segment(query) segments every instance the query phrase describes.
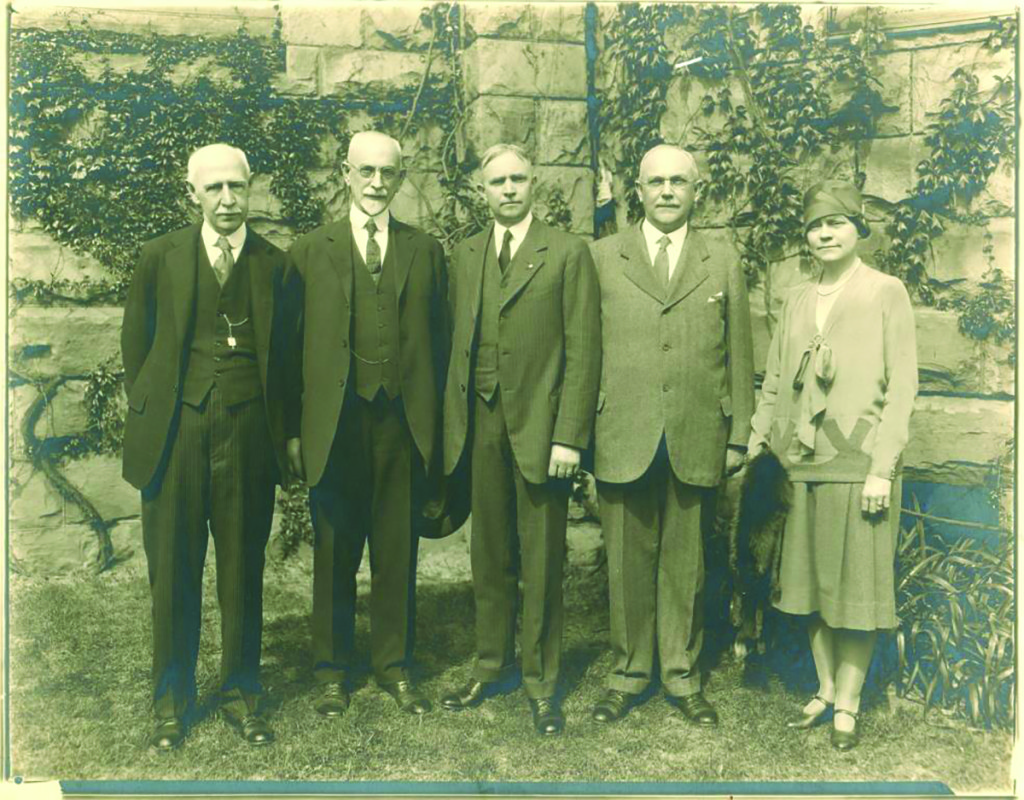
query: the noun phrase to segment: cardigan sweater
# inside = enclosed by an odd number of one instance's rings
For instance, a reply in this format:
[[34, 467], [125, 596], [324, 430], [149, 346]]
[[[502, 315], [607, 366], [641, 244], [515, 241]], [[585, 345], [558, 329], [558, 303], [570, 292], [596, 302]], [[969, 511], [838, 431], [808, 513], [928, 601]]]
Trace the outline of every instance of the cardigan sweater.
[[906, 289], [900, 280], [862, 264], [840, 294], [819, 333], [815, 320], [817, 282], [796, 286], [787, 297], [770, 347], [762, 393], [752, 422], [751, 453], [766, 443], [783, 461], [793, 481], [861, 483], [869, 474], [892, 480], [897, 474], [901, 454], [906, 444], [918, 382], [914, 315]]

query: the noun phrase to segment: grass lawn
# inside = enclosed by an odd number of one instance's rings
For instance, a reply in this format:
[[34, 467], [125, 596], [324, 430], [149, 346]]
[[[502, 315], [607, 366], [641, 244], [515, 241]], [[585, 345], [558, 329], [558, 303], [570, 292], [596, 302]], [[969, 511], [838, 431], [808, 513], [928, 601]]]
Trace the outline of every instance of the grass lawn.
[[[603, 576], [571, 571], [566, 580], [567, 622], [564, 641], [565, 736], [545, 741], [534, 733], [522, 691], [490, 700], [478, 709], [455, 714], [438, 709], [420, 719], [401, 714], [390, 697], [378, 691], [365, 670], [357, 678], [351, 709], [341, 720], [327, 720], [313, 712], [309, 694], [313, 676], [309, 659], [310, 562], [308, 550], [285, 562], [269, 562], [265, 590], [264, 676], [277, 742], [269, 748], [250, 748], [209, 709], [179, 751], [158, 756], [146, 748], [150, 725], [150, 599], [142, 554], [104, 576], [46, 580], [12, 576], [10, 590], [10, 736], [12, 775], [36, 779], [100, 780], [104, 779], [537, 782], [836, 781], [903, 780], [942, 781], [958, 792], [1008, 792], [1012, 738], [1008, 733], [974, 731], [955, 719], [936, 724], [922, 718], [920, 708], [885, 695], [862, 716], [864, 739], [856, 750], [842, 755], [829, 747], [827, 726], [807, 732], [786, 731], [782, 722], [805, 700], [772, 677], [762, 688], [752, 685], [726, 651], [710, 671], [705, 693], [718, 709], [723, 722], [711, 732], [692, 727], [656, 693], [619, 724], [603, 728], [589, 719], [589, 708], [600, 696], [609, 662], [607, 597]], [[433, 699], [467, 678], [473, 655], [473, 599], [465, 573], [442, 580], [436, 563], [424, 558], [420, 572], [417, 651], [422, 687]], [[212, 562], [207, 569], [202, 648], [198, 671], [201, 702], [216, 691], [219, 627]], [[360, 593], [359, 644], [364, 655], [368, 638], [365, 580]]]

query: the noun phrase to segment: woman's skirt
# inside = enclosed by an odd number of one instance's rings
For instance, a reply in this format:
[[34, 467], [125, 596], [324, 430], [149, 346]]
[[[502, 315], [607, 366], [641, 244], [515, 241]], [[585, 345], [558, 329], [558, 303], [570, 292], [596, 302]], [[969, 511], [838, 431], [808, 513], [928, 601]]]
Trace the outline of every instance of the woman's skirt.
[[784, 612], [795, 614], [818, 613], [830, 627], [868, 631], [896, 628], [894, 561], [899, 532], [901, 479], [893, 480], [890, 507], [887, 512], [868, 517], [860, 511], [863, 483], [793, 483], [793, 501], [784, 532], [780, 572], [780, 600], [774, 605]]

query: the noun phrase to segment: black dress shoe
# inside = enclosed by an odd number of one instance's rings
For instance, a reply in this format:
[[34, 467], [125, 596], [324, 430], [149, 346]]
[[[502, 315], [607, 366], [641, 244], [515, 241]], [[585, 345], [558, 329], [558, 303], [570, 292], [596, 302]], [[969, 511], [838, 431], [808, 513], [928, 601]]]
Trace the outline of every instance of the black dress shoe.
[[241, 716], [226, 707], [221, 709], [222, 715], [227, 722], [234, 728], [239, 731], [244, 741], [248, 744], [255, 746], [268, 745], [274, 741], [274, 735], [272, 730], [264, 717], [258, 713], [252, 713]]
[[530, 698], [529, 702], [535, 728], [540, 735], [551, 736], [561, 734], [565, 725], [565, 720], [558, 703], [554, 698], [544, 698], [536, 699]]
[[166, 718], [157, 721], [153, 732], [149, 739], [149, 747], [157, 752], [168, 752], [180, 746], [185, 737], [185, 726], [179, 718]]
[[817, 700], [824, 705], [822, 709], [815, 713], [810, 713], [802, 712], [797, 716], [787, 721], [786, 724], [787, 728], [804, 730], [832, 720], [833, 716], [833, 703], [824, 699], [819, 695], [815, 695], [812, 699]]
[[702, 726], [713, 726], [718, 724], [718, 714], [701, 692], [681, 697], [672, 696], [671, 701], [677, 707], [688, 720]]
[[831, 745], [836, 749], [840, 751], [848, 751], [854, 748], [859, 742], [859, 726], [857, 722], [858, 713], [838, 708], [834, 712], [835, 716], [841, 714], [851, 717], [854, 721], [854, 728], [850, 731], [841, 731], [833, 727], [831, 734]]
[[314, 708], [319, 714], [329, 717], [338, 717], [344, 714], [350, 703], [349, 695], [342, 683], [338, 682], [330, 682], [322, 685], [320, 693], [315, 702]]
[[431, 704], [416, 687], [407, 680], [400, 680], [392, 683], [381, 684], [380, 688], [393, 697], [402, 711], [416, 715], [428, 713], [431, 709]]
[[498, 690], [496, 682], [482, 682], [471, 678], [464, 686], [454, 692], [444, 695], [441, 699], [441, 704], [445, 709], [455, 711], [476, 707], [481, 704], [484, 700], [497, 694]]
[[591, 716], [596, 722], [609, 723], [620, 720], [628, 713], [636, 699], [636, 695], [612, 689], [608, 689], [603, 697], [593, 708]]

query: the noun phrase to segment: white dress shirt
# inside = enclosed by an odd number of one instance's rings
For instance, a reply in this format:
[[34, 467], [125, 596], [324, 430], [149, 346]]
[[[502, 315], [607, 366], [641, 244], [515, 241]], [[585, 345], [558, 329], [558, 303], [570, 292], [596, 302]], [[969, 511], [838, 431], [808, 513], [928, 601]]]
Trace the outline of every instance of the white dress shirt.
[[[215, 264], [221, 255], [222, 251], [217, 245], [217, 241], [223, 235], [216, 231], [209, 225], [208, 221], [204, 219], [201, 230], [201, 236], [211, 267]], [[242, 223], [239, 228], [226, 237], [230, 245], [233, 263], [237, 263], [240, 253], [245, 241], [247, 233], [246, 223]]]
[[681, 227], [670, 233], [666, 234], [654, 227], [646, 218], [641, 225], [641, 230], [645, 239], [651, 264], [654, 265], [656, 257], [660, 249], [659, 241], [662, 237], [668, 235], [670, 242], [667, 248], [669, 277], [671, 279], [674, 273], [688, 230], [688, 223], [684, 223]]
[[505, 233], [506, 229], [511, 232], [512, 236], [510, 243], [510, 261], [515, 255], [519, 247], [526, 235], [533, 219], [532, 212], [528, 212], [524, 219], [510, 227], [506, 227], [495, 221], [494, 236], [495, 252], [499, 257]]
[[[366, 251], [369, 235], [365, 227], [367, 222], [371, 218], [361, 209], [353, 203], [349, 214], [353, 237], [363, 261], [366, 262]], [[389, 228], [390, 212], [386, 208], [384, 211], [373, 217], [377, 230], [374, 237], [380, 249], [382, 265], [386, 255], [389, 239]]]

